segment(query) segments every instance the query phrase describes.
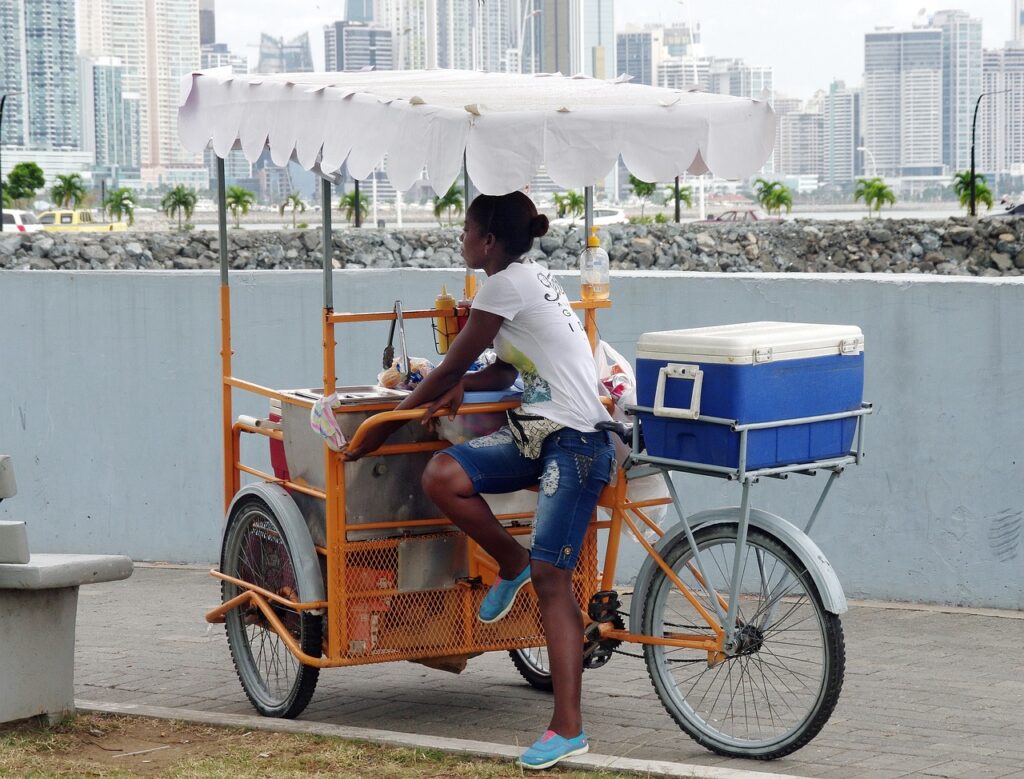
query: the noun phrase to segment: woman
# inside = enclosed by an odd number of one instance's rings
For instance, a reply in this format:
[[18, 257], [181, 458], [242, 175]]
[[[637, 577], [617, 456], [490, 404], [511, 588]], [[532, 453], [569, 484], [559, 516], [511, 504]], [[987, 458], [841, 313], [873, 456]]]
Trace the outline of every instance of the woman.
[[[454, 415], [466, 392], [509, 388], [519, 373], [525, 385], [521, 408], [509, 416], [509, 425], [490, 435], [438, 452], [424, 471], [423, 488], [442, 511], [497, 561], [500, 575], [483, 600], [478, 618], [487, 624], [502, 619], [512, 607], [519, 592], [531, 580], [538, 597], [548, 651], [555, 703], [548, 730], [520, 759], [522, 766], [546, 769], [566, 757], [589, 751], [580, 708], [583, 638], [583, 620], [572, 590], [572, 574], [600, 490], [610, 480], [614, 452], [607, 433], [595, 430], [595, 424], [610, 418], [599, 400], [594, 360], [586, 333], [557, 281], [543, 268], [522, 257], [547, 230], [548, 222], [525, 194], [518, 192], [502, 196], [480, 196], [470, 205], [461, 237], [463, 258], [469, 268], [485, 270], [488, 278], [473, 302], [468, 321], [443, 360], [398, 407], [428, 406], [423, 422], [441, 408]], [[528, 552], [501, 526], [480, 494], [511, 492], [540, 482], [540, 488], [531, 548]], [[375, 428], [358, 450], [345, 451], [351, 460], [377, 449], [399, 424]], [[493, 342], [499, 359], [480, 372], [465, 375], [467, 368]]]

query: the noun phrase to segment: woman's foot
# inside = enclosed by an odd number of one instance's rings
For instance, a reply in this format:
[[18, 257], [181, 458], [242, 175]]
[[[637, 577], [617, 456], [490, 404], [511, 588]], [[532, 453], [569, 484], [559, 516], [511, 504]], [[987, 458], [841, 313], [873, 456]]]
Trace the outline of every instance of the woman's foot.
[[488, 625], [505, 617], [512, 607], [519, 592], [531, 580], [531, 569], [529, 561], [519, 574], [512, 579], [508, 580], [498, 577], [482, 601], [478, 615], [478, 620]]
[[520, 757], [519, 762], [521, 766], [532, 769], [546, 769], [566, 758], [586, 753], [590, 748], [585, 734], [582, 730], [578, 736], [567, 739], [549, 730], [539, 739]]

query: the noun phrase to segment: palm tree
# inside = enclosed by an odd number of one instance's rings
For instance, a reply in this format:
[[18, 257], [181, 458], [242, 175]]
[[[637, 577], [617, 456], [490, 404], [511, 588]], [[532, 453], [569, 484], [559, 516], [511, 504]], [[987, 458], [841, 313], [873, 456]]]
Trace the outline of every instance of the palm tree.
[[57, 183], [50, 188], [51, 199], [61, 207], [72, 206], [77, 209], [85, 199], [87, 194], [82, 177], [78, 172], [66, 175], [56, 175]]
[[134, 225], [134, 194], [129, 188], [121, 187], [110, 191], [106, 197], [102, 204], [104, 211], [109, 214], [110, 218], [120, 222], [124, 216], [128, 216], [128, 226]]
[[250, 191], [240, 186], [235, 185], [228, 188], [225, 201], [234, 219], [236, 229], [240, 227], [240, 216], [248, 213], [251, 207], [255, 202], [255, 195]]
[[[686, 203], [687, 208], [692, 208], [692, 190], [689, 186], [679, 185], [678, 178], [665, 189], [665, 194], [666, 202], [671, 198], [675, 205], [675, 213], [678, 215], [680, 202]], [[677, 215], [676, 222], [680, 221]]]
[[784, 206], [789, 214], [792, 208], [792, 191], [779, 181], [771, 181], [761, 178], [757, 178], [754, 183], [755, 194], [759, 203], [769, 214], [775, 211], [781, 215], [781, 210]]
[[583, 195], [574, 190], [570, 190], [564, 193], [555, 194], [553, 199], [558, 210], [559, 217], [569, 216], [573, 225], [576, 217], [582, 215], [585, 209], [585, 199]]
[[[958, 198], [961, 205], [969, 210], [971, 194], [971, 176], [970, 171], [962, 171], [955, 174], [953, 182], [953, 189]], [[991, 191], [988, 187], [984, 176], [980, 174], [975, 174], [974, 182], [975, 186], [975, 200], [985, 204], [987, 209], [991, 210], [993, 203], [993, 196]]]
[[644, 210], [646, 201], [656, 190], [657, 184], [653, 182], [646, 182], [639, 179], [631, 174], [629, 180], [634, 193], [641, 200], [641, 212], [640, 219], [644, 220]]
[[298, 192], [291, 192], [279, 206], [279, 212], [282, 217], [285, 210], [290, 206], [292, 213], [292, 218], [293, 230], [296, 226], [296, 210], [303, 212], [307, 209]]
[[453, 210], [457, 216], [463, 212], [463, 203], [462, 191], [454, 183], [443, 197], [435, 197], [433, 211], [435, 218], [438, 218], [440, 224], [440, 217], [443, 212], [447, 212], [449, 227], [453, 224], [452, 214]]
[[865, 178], [857, 179], [854, 195], [854, 203], [863, 198], [869, 210], [869, 218], [872, 210], [879, 213], [884, 204], [894, 205], [897, 200], [893, 192], [880, 177], [874, 177], [869, 179]]
[[182, 230], [182, 215], [189, 220], [196, 206], [197, 198], [195, 191], [187, 188], [183, 185], [178, 185], [166, 193], [161, 201], [161, 209], [169, 218], [173, 218], [177, 213], [178, 229]]
[[[357, 205], [356, 198], [356, 193], [353, 189], [353, 191], [343, 195], [339, 202], [339, 209], [343, 211], [347, 221], [351, 222], [355, 214]], [[368, 206], [368, 201], [365, 195], [359, 192], [358, 199], [358, 206], [360, 214], [365, 214]]]

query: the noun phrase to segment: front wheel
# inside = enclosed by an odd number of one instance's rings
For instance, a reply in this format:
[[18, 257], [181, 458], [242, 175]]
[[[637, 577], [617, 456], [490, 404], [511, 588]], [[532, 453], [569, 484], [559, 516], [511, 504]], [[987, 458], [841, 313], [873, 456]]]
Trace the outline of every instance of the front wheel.
[[[801, 748], [821, 730], [836, 705], [842, 687], [845, 659], [844, 639], [839, 617], [824, 610], [817, 587], [800, 559], [776, 537], [752, 527], [739, 563], [741, 572], [736, 639], [723, 658], [710, 658], [707, 651], [645, 644], [644, 653], [649, 675], [666, 710], [687, 734], [706, 748], [726, 756], [773, 760]], [[713, 636], [712, 628], [659, 567], [644, 595], [643, 634], [656, 637], [678, 634]], [[736, 560], [737, 524], [696, 529], [694, 537], [709, 583], [727, 602]], [[682, 537], [665, 554], [663, 559], [709, 613], [715, 614], [713, 602], [701, 580], [688, 539]]]
[[[295, 658], [261, 611], [252, 604], [230, 610], [224, 617], [230, 651], [242, 686], [253, 707], [263, 716], [293, 718], [302, 712], [313, 695], [318, 680], [319, 668], [302, 664]], [[258, 586], [289, 600], [299, 602], [294, 557], [281, 524], [267, 504], [258, 498], [252, 497], [239, 503], [232, 512], [225, 531], [220, 570], [230, 576]], [[318, 658], [322, 652], [322, 616], [300, 612], [271, 600], [273, 611], [304, 653]], [[225, 602], [241, 593], [239, 586], [223, 581], [222, 597]]]

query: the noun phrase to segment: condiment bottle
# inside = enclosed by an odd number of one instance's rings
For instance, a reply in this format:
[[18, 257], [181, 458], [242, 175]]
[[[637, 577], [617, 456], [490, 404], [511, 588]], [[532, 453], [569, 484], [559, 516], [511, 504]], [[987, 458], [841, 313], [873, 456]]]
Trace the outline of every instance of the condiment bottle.
[[452, 341], [458, 333], [459, 329], [458, 321], [455, 313], [456, 303], [454, 297], [447, 292], [446, 286], [443, 285], [441, 293], [435, 300], [434, 305], [435, 310], [447, 312], [437, 317], [436, 327], [437, 333], [437, 349], [439, 354], [446, 354]]
[[587, 246], [580, 255], [581, 289], [581, 301], [597, 301], [609, 299], [610, 265], [608, 253], [601, 247], [597, 232], [597, 226], [591, 228], [591, 234], [587, 241]]

